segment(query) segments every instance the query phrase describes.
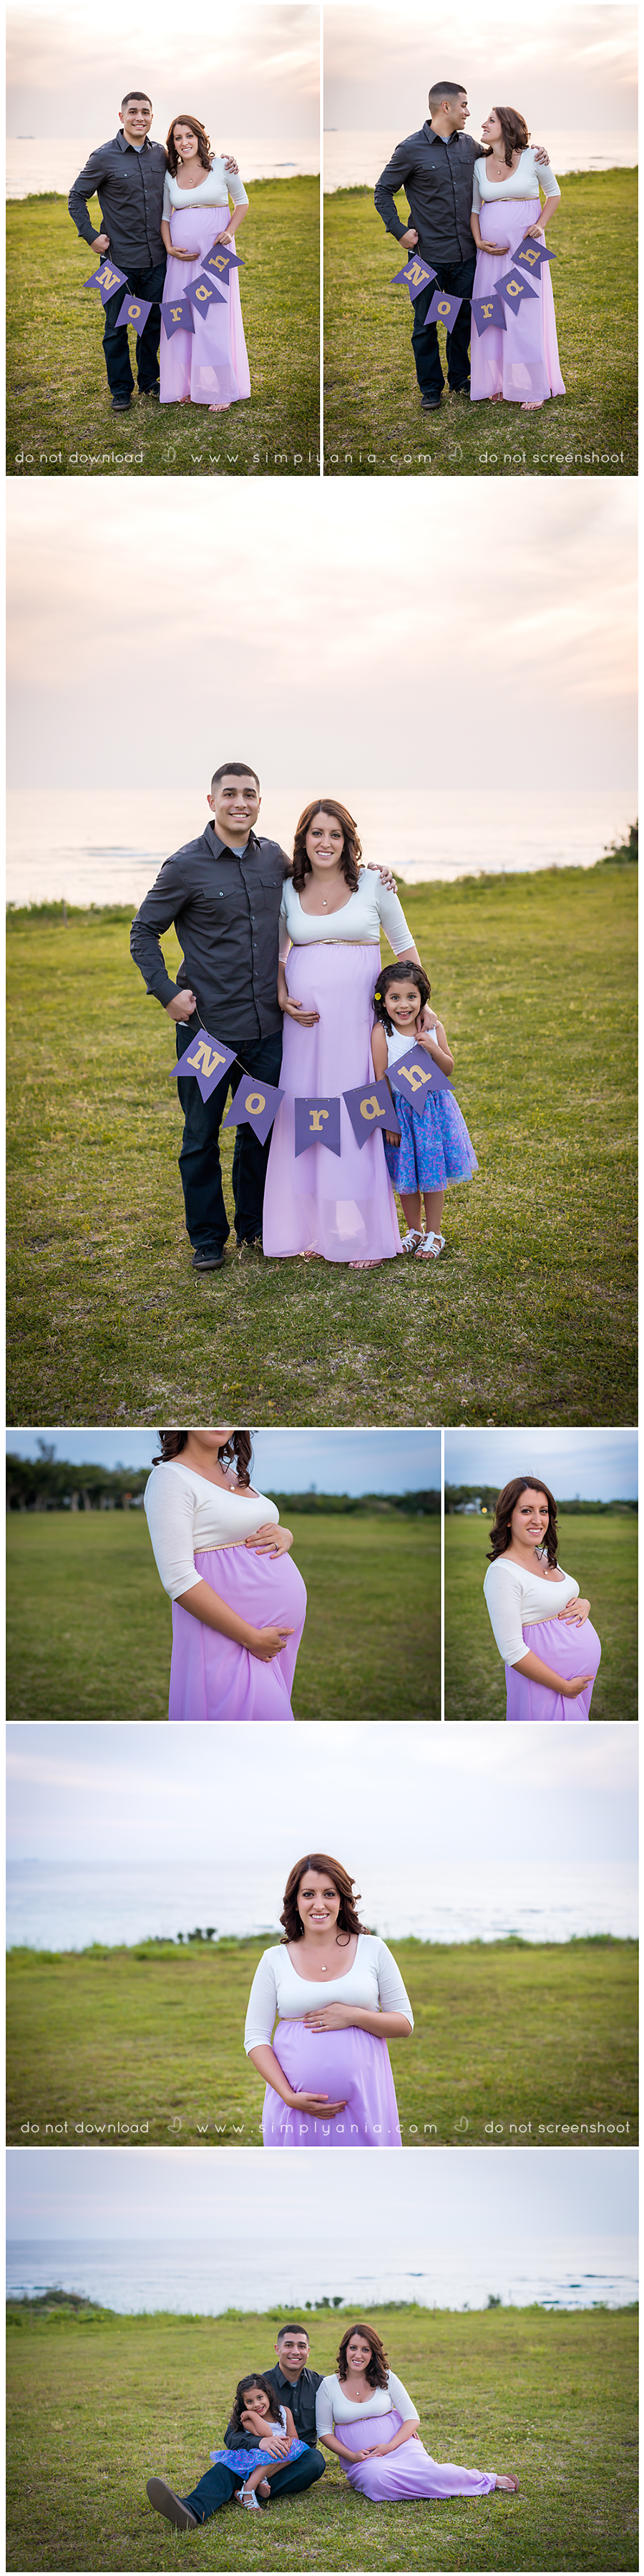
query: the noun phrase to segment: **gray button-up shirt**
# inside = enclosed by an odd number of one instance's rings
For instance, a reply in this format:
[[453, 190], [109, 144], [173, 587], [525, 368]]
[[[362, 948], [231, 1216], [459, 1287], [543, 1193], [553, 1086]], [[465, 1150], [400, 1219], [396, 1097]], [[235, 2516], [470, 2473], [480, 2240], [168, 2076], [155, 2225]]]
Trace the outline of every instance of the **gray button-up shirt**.
[[375, 205], [387, 229], [399, 240], [409, 227], [402, 222], [394, 202], [394, 193], [404, 187], [410, 208], [411, 226], [417, 230], [421, 254], [427, 259], [450, 264], [476, 254], [470, 223], [472, 204], [474, 163], [484, 150], [482, 144], [463, 132], [444, 138], [436, 133], [428, 119], [421, 130], [398, 144], [375, 189]]
[[146, 137], [140, 152], [129, 144], [121, 128], [113, 138], [94, 151], [70, 191], [68, 202], [70, 214], [82, 239], [92, 246], [98, 237], [89, 220], [86, 203], [94, 193], [98, 193], [103, 229], [109, 236], [112, 260], [124, 269], [146, 270], [165, 261], [166, 254], [160, 230], [167, 163], [166, 147]]
[[[220, 840], [212, 824], [201, 835], [168, 859], [137, 913], [131, 930], [131, 952], [146, 981], [147, 991], [166, 1006], [176, 993], [189, 986], [195, 994], [201, 1023], [224, 1042], [235, 1046], [271, 1035], [282, 1028], [282, 1014], [278, 1004], [279, 918], [284, 878], [292, 865], [279, 844], [251, 833], [241, 857]], [[159, 939], [173, 922], [185, 959], [174, 984], [166, 969]]]

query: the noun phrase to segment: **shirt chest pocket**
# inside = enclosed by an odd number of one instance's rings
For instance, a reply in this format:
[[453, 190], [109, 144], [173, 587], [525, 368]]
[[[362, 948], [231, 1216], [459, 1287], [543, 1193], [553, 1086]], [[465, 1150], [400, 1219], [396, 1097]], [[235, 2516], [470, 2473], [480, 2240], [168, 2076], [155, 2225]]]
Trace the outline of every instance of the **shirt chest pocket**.
[[249, 890], [249, 898], [252, 912], [261, 913], [263, 917], [276, 918], [280, 908], [284, 879], [276, 874], [266, 876]]

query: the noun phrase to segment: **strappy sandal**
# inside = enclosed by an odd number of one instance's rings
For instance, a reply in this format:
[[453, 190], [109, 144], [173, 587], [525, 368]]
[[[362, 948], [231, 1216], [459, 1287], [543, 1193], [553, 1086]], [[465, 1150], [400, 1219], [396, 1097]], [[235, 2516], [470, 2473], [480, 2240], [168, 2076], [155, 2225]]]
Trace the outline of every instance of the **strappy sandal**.
[[417, 1249], [424, 1240], [424, 1234], [422, 1229], [417, 1230], [410, 1228], [401, 1241], [401, 1249], [403, 1253], [415, 1253]]
[[417, 1258], [430, 1258], [437, 1259], [445, 1245], [445, 1236], [428, 1231], [423, 1237], [415, 1256]]

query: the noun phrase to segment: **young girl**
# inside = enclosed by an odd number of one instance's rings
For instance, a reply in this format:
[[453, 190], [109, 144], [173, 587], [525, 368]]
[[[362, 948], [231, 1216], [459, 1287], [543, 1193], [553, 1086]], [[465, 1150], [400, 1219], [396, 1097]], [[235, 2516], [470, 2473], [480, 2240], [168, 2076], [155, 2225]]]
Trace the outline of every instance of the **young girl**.
[[[307, 2445], [296, 2436], [294, 2420], [290, 2408], [277, 2405], [273, 2389], [267, 2379], [252, 2374], [238, 2382], [229, 2429], [240, 2434], [239, 2447], [214, 2450], [210, 2455], [212, 2462], [236, 2470], [248, 2471], [242, 2487], [236, 2490], [235, 2502], [252, 2509], [258, 2509], [257, 2492], [267, 2499], [270, 2492], [268, 2481], [271, 2475], [305, 2452]], [[262, 2446], [262, 2439], [285, 2436], [290, 2446], [287, 2453], [273, 2458]], [[243, 2433], [250, 2437], [244, 2442]]]
[[[385, 1130], [385, 1154], [390, 1177], [399, 1194], [407, 1226], [402, 1249], [422, 1258], [438, 1258], [446, 1240], [440, 1230], [446, 1181], [467, 1180], [479, 1166], [462, 1114], [451, 1091], [442, 1090], [425, 1094], [422, 1111], [397, 1092], [395, 1104], [401, 1130], [400, 1138]], [[374, 996], [376, 1023], [372, 1032], [372, 1058], [378, 1080], [415, 1043], [427, 1049], [446, 1076], [452, 1074], [454, 1062], [443, 1027], [428, 1008], [431, 988], [423, 968], [403, 962], [382, 969]], [[422, 1223], [421, 1197], [424, 1202], [425, 1227]]]

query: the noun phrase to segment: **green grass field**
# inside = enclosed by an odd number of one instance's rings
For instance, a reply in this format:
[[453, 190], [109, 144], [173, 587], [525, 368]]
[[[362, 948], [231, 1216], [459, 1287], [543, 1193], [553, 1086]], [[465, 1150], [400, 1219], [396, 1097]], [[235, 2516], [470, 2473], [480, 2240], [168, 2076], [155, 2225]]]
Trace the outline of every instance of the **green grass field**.
[[[131, 413], [113, 418], [102, 349], [102, 310], [98, 294], [85, 292], [84, 281], [96, 269], [95, 253], [79, 240], [63, 197], [33, 196], [7, 205], [9, 296], [7, 363], [7, 473], [20, 476], [113, 475], [129, 480], [149, 475], [317, 476], [319, 469], [319, 183], [316, 178], [252, 181], [240, 248], [242, 308], [251, 379], [251, 397], [221, 418], [211, 417], [206, 406], [159, 406], [134, 394]], [[88, 207], [91, 223], [101, 226], [97, 199]]]
[[[8, 1959], [8, 2143], [61, 2146], [67, 2144], [260, 2146], [264, 2086], [243, 2053], [243, 2029], [250, 1985], [266, 1940], [193, 1944], [139, 1943], [133, 1948], [60, 1953], [15, 1949]], [[633, 2146], [637, 2141], [637, 1943], [604, 1939], [532, 1946], [510, 1941], [449, 1945], [392, 1941], [416, 2022], [412, 2040], [390, 2043], [403, 2146]]]
[[[144, 2489], [149, 2475], [164, 2474], [177, 2491], [188, 2493], [209, 2465], [209, 2450], [222, 2440], [237, 2376], [272, 2360], [276, 2320], [265, 2315], [209, 2318], [9, 2310], [10, 2497], [7, 2565], [13, 2569], [175, 2570], [180, 2563], [222, 2570], [484, 2570], [618, 2570], [636, 2568], [637, 2317], [629, 2311], [552, 2314], [533, 2308], [464, 2315], [414, 2308], [368, 2312], [419, 2410], [421, 2436], [433, 2457], [513, 2471], [521, 2480], [520, 2495], [374, 2506], [351, 2490], [331, 2453], [322, 2479], [306, 2494], [249, 2517], [231, 2503], [196, 2533], [177, 2534], [152, 2511]], [[339, 2338], [338, 2317], [314, 2319], [311, 2360], [322, 2373], [334, 2367]]]
[[[15, 1719], [167, 1719], [171, 1640], [171, 1605], [160, 1586], [143, 1513], [11, 1514], [8, 1521], [8, 1660], [7, 1715]], [[391, 1671], [403, 1622], [407, 1644], [396, 1692], [397, 1717], [440, 1719], [440, 1517], [408, 1520], [393, 1513], [349, 1517], [293, 1515], [294, 1557], [308, 1589], [307, 1618], [298, 1660], [293, 1705], [298, 1719], [391, 1719]]]
[[[581, 1596], [591, 1601], [591, 1619], [602, 1641], [602, 1659], [591, 1703], [591, 1721], [637, 1720], [637, 1521], [626, 1515], [566, 1515], [564, 1510], [558, 1517], [559, 1561], [579, 1582]], [[506, 1719], [506, 1672], [495, 1645], [482, 1590], [489, 1547], [490, 1519], [466, 1519], [448, 1514], [445, 1521], [445, 1713], [447, 1719]]]
[[[128, 953], [128, 916], [9, 914], [11, 1081], [8, 1422], [209, 1420], [220, 1403], [239, 1422], [633, 1423], [635, 1412], [634, 1030], [636, 871], [616, 866], [404, 887], [406, 912], [456, 1055], [455, 1086], [481, 1165], [471, 1185], [448, 1191], [441, 1263], [397, 1262], [363, 1275], [323, 1263], [242, 1261], [229, 1249], [224, 1271], [199, 1279], [191, 1272], [177, 1162], [181, 1131], [171, 1025], [149, 1005]], [[523, 1077], [527, 1027], [552, 1032], [552, 1062], [536, 1083]], [[225, 1141], [223, 1159], [229, 1209], [231, 1144]], [[164, 946], [172, 972], [179, 954], [173, 933]]]
[[[636, 421], [636, 170], [614, 170], [604, 173], [573, 173], [562, 180], [562, 201], [547, 234], [556, 256], [552, 271], [561, 369], [567, 393], [528, 416], [516, 405], [472, 404], [445, 391], [439, 412], [422, 414], [411, 347], [411, 310], [407, 288], [391, 284], [406, 255], [385, 232], [370, 189], [359, 187], [324, 195], [325, 331], [324, 452], [327, 475], [517, 475], [618, 476], [637, 472]], [[439, 340], [445, 377], [445, 333], [439, 324]], [[398, 204], [402, 222], [407, 220], [407, 201], [401, 193]]]

